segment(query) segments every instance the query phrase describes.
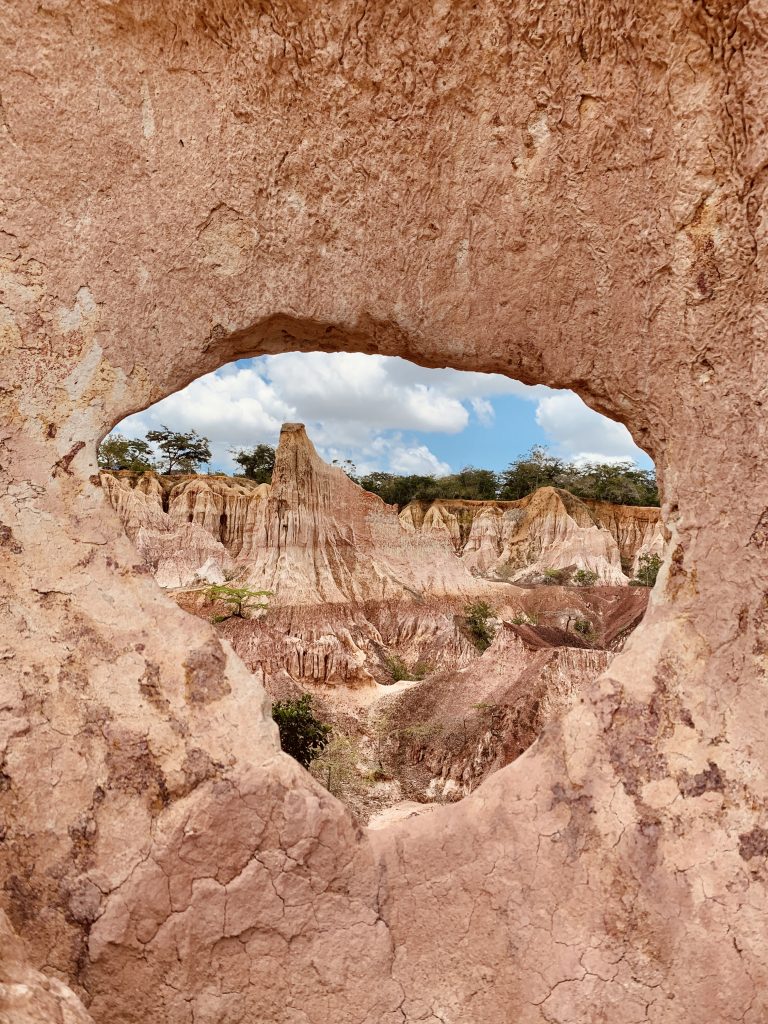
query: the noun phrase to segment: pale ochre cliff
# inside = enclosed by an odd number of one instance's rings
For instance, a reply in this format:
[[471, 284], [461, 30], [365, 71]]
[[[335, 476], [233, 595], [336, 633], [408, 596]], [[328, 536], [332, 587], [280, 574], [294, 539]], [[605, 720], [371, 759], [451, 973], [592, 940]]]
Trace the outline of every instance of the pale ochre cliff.
[[274, 604], [289, 605], [477, 594], [491, 583], [539, 582], [554, 570], [590, 570], [600, 583], [621, 586], [628, 581], [621, 564], [629, 569], [642, 551], [659, 550], [662, 543], [658, 509], [641, 509], [584, 502], [565, 491], [545, 487], [519, 501], [455, 501], [413, 502], [400, 513], [321, 460], [301, 424], [286, 424], [282, 431], [271, 485], [220, 476], [157, 477], [102, 473], [105, 489], [127, 532], [162, 586], [175, 588], [236, 577], [254, 588], [271, 590]]

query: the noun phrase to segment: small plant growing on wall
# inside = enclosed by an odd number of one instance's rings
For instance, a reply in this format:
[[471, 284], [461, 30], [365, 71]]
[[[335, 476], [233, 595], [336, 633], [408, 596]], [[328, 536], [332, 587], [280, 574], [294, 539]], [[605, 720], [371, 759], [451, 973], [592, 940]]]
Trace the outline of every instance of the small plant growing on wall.
[[490, 620], [495, 617], [495, 612], [486, 601], [477, 601], [466, 605], [464, 611], [466, 618], [466, 625], [475, 645], [481, 652], [487, 650], [495, 636], [496, 629]]
[[246, 618], [246, 612], [267, 608], [267, 603], [258, 599], [269, 596], [271, 591], [252, 590], [248, 588], [239, 588], [228, 586], [224, 584], [214, 584], [207, 589], [206, 594], [209, 601], [214, 602], [219, 601], [223, 602], [228, 606], [229, 610], [226, 614], [214, 616], [212, 623], [221, 622], [233, 617]]
[[638, 586], [653, 587], [656, 582], [658, 574], [662, 564], [662, 558], [657, 554], [646, 554], [640, 555], [638, 568], [634, 579], [630, 581], [630, 586]]
[[311, 763], [329, 743], [331, 727], [317, 719], [312, 710], [312, 694], [305, 694], [299, 699], [274, 702], [272, 709], [272, 717], [278, 726], [282, 750], [298, 761], [303, 767], [308, 768]]
[[574, 574], [573, 581], [576, 586], [587, 587], [594, 586], [598, 580], [598, 574], [592, 570], [584, 569], [579, 569]]

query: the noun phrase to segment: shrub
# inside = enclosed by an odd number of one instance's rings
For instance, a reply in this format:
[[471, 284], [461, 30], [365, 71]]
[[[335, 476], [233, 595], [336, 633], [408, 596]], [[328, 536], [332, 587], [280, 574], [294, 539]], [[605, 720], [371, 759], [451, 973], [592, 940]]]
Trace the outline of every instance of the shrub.
[[587, 619], [576, 619], [573, 625], [574, 631], [587, 639], [592, 633], [592, 624]]
[[372, 779], [367, 779], [360, 769], [359, 764], [361, 757], [359, 746], [355, 739], [346, 735], [334, 732], [324, 747], [318, 753], [312, 761], [310, 772], [328, 791], [338, 798], [347, 801], [366, 792]]
[[494, 611], [486, 601], [476, 601], [465, 606], [466, 625], [475, 645], [481, 652], [486, 650], [490, 645], [495, 635], [496, 630], [490, 621], [495, 615]]
[[568, 569], [548, 568], [543, 569], [544, 581], [545, 583], [551, 585], [561, 585], [567, 582], [569, 574]]
[[576, 586], [587, 587], [594, 586], [598, 580], [598, 574], [592, 570], [584, 569], [579, 569], [574, 573], [573, 580]]
[[386, 656], [384, 660], [387, 668], [392, 675], [393, 681], [398, 682], [404, 680], [422, 680], [431, 670], [431, 666], [424, 662], [418, 661], [411, 668], [397, 655], [394, 654]]
[[312, 711], [312, 694], [304, 694], [300, 699], [293, 701], [288, 700], [274, 702], [272, 709], [272, 717], [278, 726], [282, 750], [298, 761], [303, 767], [308, 768], [310, 764], [328, 744], [331, 727], [317, 719]]
[[654, 587], [662, 562], [661, 557], [657, 554], [646, 554], [640, 555], [638, 568], [634, 580], [630, 581], [630, 585], [637, 586]]
[[390, 655], [385, 658], [385, 664], [393, 679], [393, 681], [398, 682], [403, 680], [407, 680], [411, 678], [409, 671], [404, 661], [398, 655]]
[[212, 621], [216, 623], [224, 621], [232, 617], [246, 618], [244, 612], [259, 608], [263, 609], [267, 607], [266, 601], [255, 605], [249, 604], [257, 598], [265, 597], [271, 595], [270, 591], [251, 590], [247, 588], [236, 588], [221, 584], [215, 584], [208, 588], [206, 595], [211, 602], [222, 601], [229, 606], [230, 610], [227, 614], [215, 616]]

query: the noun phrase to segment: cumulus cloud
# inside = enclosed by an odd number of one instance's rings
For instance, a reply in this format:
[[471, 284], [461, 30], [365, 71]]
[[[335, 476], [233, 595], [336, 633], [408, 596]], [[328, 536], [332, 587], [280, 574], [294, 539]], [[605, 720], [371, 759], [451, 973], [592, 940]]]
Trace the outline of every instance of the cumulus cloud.
[[644, 453], [633, 441], [631, 435], [625, 426], [609, 419], [589, 408], [579, 396], [569, 391], [554, 392], [540, 399], [536, 411], [536, 421], [564, 457], [579, 464], [598, 461], [621, 461], [627, 459], [637, 461], [644, 458]]
[[164, 423], [178, 430], [195, 429], [211, 439], [214, 467], [232, 470], [231, 448], [276, 442], [282, 421], [303, 421], [324, 459], [352, 460], [361, 474], [378, 469], [404, 473], [449, 473], [451, 468], [431, 451], [422, 434], [457, 435], [473, 423], [489, 429], [495, 422], [494, 398], [513, 396], [536, 404], [536, 420], [560, 455], [574, 459], [636, 457], [639, 453], [626, 429], [589, 410], [574, 394], [521, 383], [499, 375], [420, 367], [401, 358], [349, 353], [286, 353], [229, 365], [198, 380], [149, 409], [122, 422], [118, 429], [134, 437]]

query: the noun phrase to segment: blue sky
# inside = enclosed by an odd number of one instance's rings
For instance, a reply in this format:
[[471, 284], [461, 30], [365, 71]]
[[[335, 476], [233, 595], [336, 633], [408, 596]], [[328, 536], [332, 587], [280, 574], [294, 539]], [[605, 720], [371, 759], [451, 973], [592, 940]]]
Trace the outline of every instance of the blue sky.
[[275, 445], [282, 421], [303, 421], [320, 454], [328, 460], [350, 458], [361, 473], [373, 470], [445, 474], [469, 464], [499, 470], [535, 444], [544, 444], [556, 455], [579, 462], [628, 458], [647, 468], [653, 463], [634, 443], [624, 427], [592, 411], [573, 392], [526, 386], [503, 376], [444, 369], [426, 369], [399, 358], [349, 353], [289, 353], [239, 361], [201, 378], [152, 407], [123, 421], [115, 430], [134, 438], [163, 423], [177, 430], [195, 429], [212, 440], [212, 469], [233, 471], [230, 449], [267, 442]]

